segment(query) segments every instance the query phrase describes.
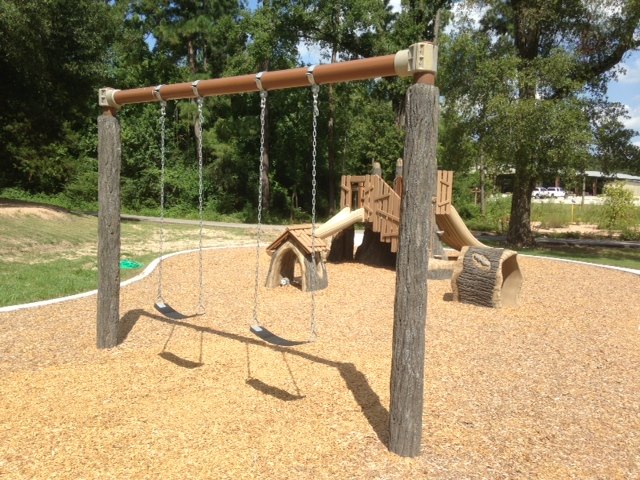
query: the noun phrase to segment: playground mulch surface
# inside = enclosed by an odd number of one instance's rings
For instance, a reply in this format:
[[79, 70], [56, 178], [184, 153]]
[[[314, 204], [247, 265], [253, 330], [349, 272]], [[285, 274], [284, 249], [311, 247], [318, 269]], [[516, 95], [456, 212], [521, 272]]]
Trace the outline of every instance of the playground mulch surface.
[[[228, 479], [261, 478], [348, 479], [573, 478], [640, 479], [640, 276], [593, 267], [524, 257], [518, 258], [525, 279], [521, 306], [496, 310], [451, 302], [449, 281], [429, 281], [424, 419], [421, 456], [410, 460], [387, 452], [390, 366], [395, 272], [356, 264], [328, 265], [329, 288], [315, 295], [318, 341], [288, 349], [266, 345], [248, 331], [254, 303], [254, 249], [207, 250], [204, 256], [206, 314], [178, 322], [162, 317], [153, 308], [158, 273], [121, 290], [121, 345], [111, 350], [95, 349], [95, 296], [39, 308], [0, 314], [0, 478], [15, 479]], [[289, 338], [304, 339], [309, 335], [311, 306], [309, 296], [292, 286], [259, 290], [259, 314], [265, 326]], [[166, 301], [182, 312], [192, 314], [197, 303], [197, 255], [175, 256], [164, 263], [164, 290]], [[261, 283], [266, 275], [269, 257], [261, 253]]]

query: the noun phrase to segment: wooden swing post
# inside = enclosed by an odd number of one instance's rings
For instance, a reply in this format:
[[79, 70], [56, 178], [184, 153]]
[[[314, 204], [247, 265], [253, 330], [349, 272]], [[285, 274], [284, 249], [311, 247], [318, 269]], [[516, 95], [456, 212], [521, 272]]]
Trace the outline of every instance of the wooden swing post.
[[118, 341], [120, 274], [119, 262], [120, 258], [120, 192], [121, 146], [120, 125], [113, 108], [105, 107], [102, 115], [98, 117], [98, 164], [99, 176], [98, 195], [99, 199], [98, 222], [98, 274], [97, 315], [97, 348], [111, 348], [116, 346]]
[[437, 59], [431, 57], [432, 63], [425, 66], [424, 74], [414, 76], [416, 83], [409, 88], [406, 99], [406, 123], [407, 127], [404, 149], [403, 178], [400, 220], [399, 247], [397, 255], [390, 391], [390, 408], [389, 423], [390, 429], [389, 450], [399, 455], [411, 457], [419, 456], [422, 436], [422, 419], [424, 391], [425, 332], [427, 309], [428, 246], [431, 233], [434, 206], [432, 200], [436, 193], [436, 151], [438, 128], [439, 104], [439, 89], [433, 85]]

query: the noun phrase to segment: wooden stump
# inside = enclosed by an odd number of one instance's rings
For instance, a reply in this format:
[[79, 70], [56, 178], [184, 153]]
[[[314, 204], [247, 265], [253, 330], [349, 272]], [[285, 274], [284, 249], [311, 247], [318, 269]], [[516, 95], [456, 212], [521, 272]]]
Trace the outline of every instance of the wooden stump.
[[479, 247], [463, 247], [461, 254], [456, 263], [451, 280], [454, 300], [475, 305], [497, 308], [517, 305], [522, 283], [522, 276], [517, 261], [517, 252], [506, 249]]
[[312, 255], [306, 255], [294, 244], [288, 241], [283, 244], [273, 253], [269, 270], [266, 281], [266, 286], [270, 288], [278, 287], [294, 281], [296, 262], [299, 266], [300, 270], [300, 287], [302, 291], [315, 291], [323, 289], [328, 286], [328, 279], [325, 265], [321, 258], [320, 253], [316, 252], [315, 257], [315, 279], [313, 275], [314, 270], [313, 265]]
[[340, 232], [332, 239], [330, 249], [327, 259], [331, 263], [350, 262], [354, 260], [354, 235], [355, 231], [354, 227], [349, 227]]
[[357, 248], [355, 255], [355, 261], [371, 266], [391, 268], [395, 268], [396, 264], [396, 253], [391, 251], [391, 244], [380, 241], [380, 234], [373, 231], [371, 224], [367, 224], [364, 231], [362, 244]]

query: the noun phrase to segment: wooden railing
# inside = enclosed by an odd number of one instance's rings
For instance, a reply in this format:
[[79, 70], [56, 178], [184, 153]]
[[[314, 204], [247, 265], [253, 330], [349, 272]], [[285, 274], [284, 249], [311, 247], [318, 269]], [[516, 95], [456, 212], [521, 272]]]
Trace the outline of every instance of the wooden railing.
[[392, 252], [397, 252], [398, 248], [400, 212], [400, 195], [380, 177], [376, 175], [366, 175], [362, 176], [341, 176], [341, 208], [348, 207], [352, 209], [364, 208], [364, 222], [371, 223], [373, 231], [380, 234], [380, 241], [390, 244]]
[[[365, 210], [364, 221], [372, 224], [373, 231], [380, 234], [381, 241], [391, 244], [391, 252], [397, 252], [398, 248], [402, 177], [398, 177], [395, 182], [396, 189], [392, 188], [379, 175], [364, 175], [360, 176], [341, 176], [341, 208], [349, 207], [351, 210], [361, 208]], [[453, 177], [453, 172], [438, 170], [437, 185], [435, 203], [435, 215], [449, 216], [451, 210], [451, 204]]]

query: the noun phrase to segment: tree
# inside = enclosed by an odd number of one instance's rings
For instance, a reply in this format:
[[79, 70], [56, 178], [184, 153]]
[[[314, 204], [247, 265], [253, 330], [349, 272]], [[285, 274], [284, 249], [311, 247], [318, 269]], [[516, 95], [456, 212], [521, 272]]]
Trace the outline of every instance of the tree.
[[75, 133], [86, 126], [94, 108], [97, 88], [102, 85], [106, 77], [103, 66], [116, 30], [116, 20], [109, 5], [91, 0], [34, 2], [0, 0], [0, 72], [3, 94], [0, 101], [0, 187], [17, 186], [32, 190], [53, 193], [60, 191], [77, 167], [76, 160], [80, 154]]
[[[601, 98], [606, 91], [606, 82], [616, 75], [616, 67], [626, 53], [640, 46], [638, 27], [640, 19], [640, 2], [636, 0], [607, 2], [583, 1], [558, 2], [547, 0], [528, 2], [513, 0], [505, 2], [497, 1], [469, 2], [482, 7], [481, 30], [489, 35], [491, 54], [513, 66], [501, 80], [507, 88], [483, 102], [485, 106], [492, 151], [504, 165], [511, 165], [516, 172], [507, 240], [512, 245], [521, 246], [533, 243], [529, 221], [531, 192], [540, 175], [570, 166], [572, 160], [578, 161], [585, 156], [593, 139], [587, 137], [588, 102], [583, 99], [585, 94]], [[486, 75], [486, 70], [473, 70], [472, 75]]]
[[626, 109], [622, 104], [605, 102], [592, 105], [591, 115], [595, 142], [593, 152], [592, 164], [606, 173], [624, 172], [632, 174], [640, 174], [640, 147], [632, 143], [632, 139], [638, 133], [623, 126], [621, 119], [628, 116]]
[[[381, 34], [389, 16], [388, 1], [382, 2], [378, 0], [316, 0], [310, 2], [307, 14], [307, 23], [303, 32], [306, 42], [316, 43], [329, 51], [330, 60], [332, 64], [341, 59], [353, 59], [362, 56], [371, 56], [373, 52], [377, 34]], [[334, 85], [329, 85], [327, 99], [328, 186], [329, 208], [331, 213], [336, 209], [336, 188], [337, 184], [336, 173], [337, 146], [336, 141], [336, 113], [335, 90]]]
[[236, 29], [237, 17], [240, 12], [239, 2], [235, 0], [206, 0], [202, 1], [186, 0], [174, 0], [169, 2], [164, 0], [132, 0], [130, 9], [133, 13], [138, 14], [145, 24], [148, 32], [155, 40], [154, 49], [168, 56], [176, 64], [185, 67], [192, 76], [198, 73], [206, 73], [218, 76], [222, 73], [227, 60], [237, 46]]

